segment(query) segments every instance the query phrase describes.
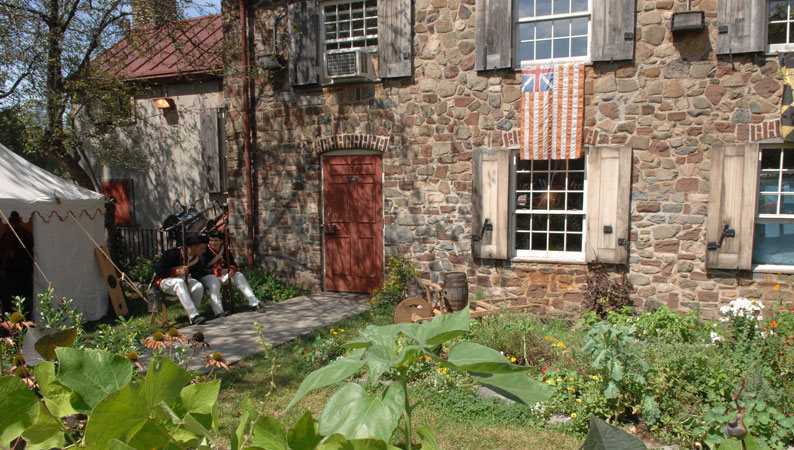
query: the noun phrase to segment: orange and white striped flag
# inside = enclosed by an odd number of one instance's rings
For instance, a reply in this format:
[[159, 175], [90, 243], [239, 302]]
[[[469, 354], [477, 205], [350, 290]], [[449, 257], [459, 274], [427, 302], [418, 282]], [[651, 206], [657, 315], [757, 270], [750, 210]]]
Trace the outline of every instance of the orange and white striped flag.
[[548, 66], [536, 66], [522, 70], [521, 159], [574, 159], [581, 158], [583, 135], [584, 89], [584, 63], [552, 65]]

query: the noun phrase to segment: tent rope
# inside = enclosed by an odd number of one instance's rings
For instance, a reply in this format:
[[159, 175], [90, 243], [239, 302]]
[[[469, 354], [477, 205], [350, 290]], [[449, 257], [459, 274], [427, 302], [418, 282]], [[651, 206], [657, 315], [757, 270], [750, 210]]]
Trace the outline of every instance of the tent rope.
[[[34, 266], [38, 271], [46, 282], [48, 286], [48, 290], [52, 289], [54, 296], [55, 294], [55, 290], [52, 286], [52, 282], [48, 278], [39, 265], [17, 232], [4, 212], [0, 208], [0, 214], [7, 225], [29, 257], [33, 262]], [[56, 295], [56, 299], [57, 298], [62, 301], [63, 298]], [[33, 301], [33, 298], [28, 300]]]
[[[146, 297], [120, 268], [115, 263], [112, 259], [82, 225], [71, 210], [67, 210], [69, 215], [92, 242], [95, 246], [121, 275], [121, 281], [126, 281], [129, 286], [148, 304], [148, 300]], [[56, 198], [57, 203], [63, 206], [59, 199]]]

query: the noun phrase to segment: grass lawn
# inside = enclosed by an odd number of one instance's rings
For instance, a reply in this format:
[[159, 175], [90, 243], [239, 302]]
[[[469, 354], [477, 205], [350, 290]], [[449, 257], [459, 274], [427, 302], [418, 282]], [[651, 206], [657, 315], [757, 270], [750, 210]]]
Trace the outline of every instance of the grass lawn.
[[[223, 383], [219, 399], [220, 408], [219, 415], [223, 446], [229, 444], [228, 437], [232, 435], [239, 421], [240, 406], [247, 396], [264, 413], [275, 416], [286, 425], [293, 425], [308, 407], [317, 418], [327, 401], [341, 384], [312, 392], [297, 405], [285, 413], [284, 409], [294, 395], [303, 379], [317, 366], [303, 356], [304, 349], [331, 337], [330, 329], [341, 330], [351, 337], [373, 320], [369, 312], [342, 321], [327, 329], [321, 329], [270, 350], [270, 360], [262, 353], [249, 356], [234, 366], [231, 371], [218, 374]], [[529, 408], [522, 405], [503, 405], [491, 400], [475, 397], [470, 389], [460, 389], [439, 393], [426, 386], [419, 386], [412, 391], [413, 401], [424, 400], [414, 412], [414, 426], [427, 425], [434, 431], [441, 447], [447, 449], [484, 449], [504, 448], [527, 449], [577, 449], [584, 437], [546, 429], [525, 422]], [[375, 324], [390, 324], [390, 313], [376, 316]], [[398, 432], [392, 444], [399, 445], [402, 438]], [[271, 392], [271, 379], [274, 386]]]

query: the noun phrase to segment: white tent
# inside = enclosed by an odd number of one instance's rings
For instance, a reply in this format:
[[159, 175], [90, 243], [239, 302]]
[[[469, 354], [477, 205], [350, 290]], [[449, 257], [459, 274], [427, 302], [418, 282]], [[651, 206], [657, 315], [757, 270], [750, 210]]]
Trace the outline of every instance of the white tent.
[[[24, 222], [33, 221], [34, 259], [52, 285], [57, 296], [74, 299], [74, 306], [83, 313], [86, 320], [96, 320], [105, 315], [108, 309], [108, 294], [94, 254], [94, 244], [71, 216], [70, 212], [77, 218], [80, 224], [100, 245], [104, 245], [104, 195], [77, 186], [27, 161], [0, 144], [0, 209], [7, 218], [15, 210]], [[34, 297], [49, 287], [39, 270], [34, 269], [33, 287]], [[38, 312], [38, 301], [34, 306]]]

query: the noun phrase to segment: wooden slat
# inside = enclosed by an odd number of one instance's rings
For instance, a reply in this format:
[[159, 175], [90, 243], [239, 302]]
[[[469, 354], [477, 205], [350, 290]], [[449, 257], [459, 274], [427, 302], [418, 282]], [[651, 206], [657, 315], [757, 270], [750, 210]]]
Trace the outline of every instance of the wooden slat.
[[710, 268], [750, 270], [752, 263], [753, 235], [754, 230], [757, 195], [759, 146], [755, 144], [717, 144], [712, 147], [711, 152], [712, 164], [710, 178], [711, 183], [709, 198], [707, 224], [707, 242], [718, 243], [726, 224], [737, 233], [734, 238], [725, 237], [721, 247], [706, 252], [706, 266]]
[[[593, 5], [591, 25], [592, 29], [591, 50], [591, 61], [612, 61], [632, 59], [634, 54], [635, 12], [635, 0], [594, 0]], [[628, 37], [627, 33], [632, 33]]]
[[109, 296], [115, 313], [119, 317], [129, 314], [129, 312], [122, 289], [121, 290], [120, 281], [112, 264], [109, 259], [105, 256], [109, 251], [107, 246], [102, 246], [101, 251], [98, 247], [94, 249], [95, 255], [103, 278], [108, 289]]
[[512, 21], [512, 9], [510, 0], [476, 0], [475, 7], [475, 70], [485, 70], [511, 67], [513, 47], [512, 32], [514, 25]]
[[481, 241], [473, 243], [474, 255], [478, 258], [506, 259], [509, 257], [508, 244], [510, 155], [507, 149], [495, 150], [491, 149], [476, 149], [474, 153], [475, 163], [474, 172], [473, 213], [472, 234], [479, 234], [486, 218], [493, 227], [492, 231], [486, 231]]
[[289, 74], [290, 84], [296, 86], [318, 83], [318, 20], [316, 0], [300, 0], [289, 5], [288, 12], [290, 32], [289, 61]]
[[412, 0], [379, 0], [378, 5], [378, 69], [380, 78], [408, 77], [412, 75], [412, 29], [411, 25], [412, 11]]
[[733, 54], [765, 51], [767, 28], [767, 0], [721, 0], [718, 4], [718, 17], [717, 54]]
[[213, 108], [202, 109], [200, 113], [200, 139], [202, 151], [203, 174], [208, 184], [207, 188], [209, 192], [217, 192], [221, 191], [220, 166], [218, 130], [217, 109]]
[[[593, 261], [596, 257], [603, 263], [624, 264], [628, 262], [628, 250], [631, 179], [631, 166], [632, 150], [627, 147], [602, 146], [591, 149], [588, 154], [587, 175], [588, 180], [587, 193], [587, 234], [585, 242], [586, 261]], [[621, 238], [626, 240], [626, 245], [617, 244]], [[605, 227], [612, 227], [612, 233], [606, 232]]]

